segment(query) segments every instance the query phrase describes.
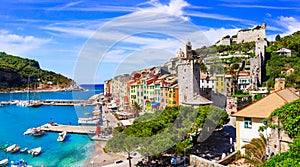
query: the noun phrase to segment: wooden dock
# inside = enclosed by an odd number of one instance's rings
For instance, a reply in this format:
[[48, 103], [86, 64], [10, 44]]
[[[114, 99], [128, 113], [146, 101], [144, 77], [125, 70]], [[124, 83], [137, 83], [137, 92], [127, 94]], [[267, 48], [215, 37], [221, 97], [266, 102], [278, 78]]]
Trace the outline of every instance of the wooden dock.
[[56, 132], [61, 133], [59, 132], [67, 131], [67, 133], [80, 134], [84, 134], [95, 135], [96, 126], [83, 126], [77, 125], [79, 126], [73, 125], [64, 125], [58, 124], [57, 126], [53, 126], [49, 124], [45, 124], [40, 127], [41, 130], [49, 132]]

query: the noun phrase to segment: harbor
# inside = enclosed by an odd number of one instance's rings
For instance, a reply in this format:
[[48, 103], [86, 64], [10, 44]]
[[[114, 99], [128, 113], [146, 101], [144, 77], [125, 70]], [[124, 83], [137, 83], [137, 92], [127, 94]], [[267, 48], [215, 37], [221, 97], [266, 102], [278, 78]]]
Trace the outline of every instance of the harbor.
[[31, 101], [26, 100], [22, 100], [8, 101], [4, 101], [0, 102], [0, 106], [9, 105], [26, 106], [26, 104], [31, 103], [43, 105], [52, 106], [96, 106], [97, 104], [98, 103], [87, 101], [89, 100], [67, 100], [61, 99], [63, 100], [59, 100], [53, 99], [55, 100], [29, 100]]
[[68, 125], [60, 125], [62, 124], [51, 125], [50, 122], [39, 127], [42, 131], [51, 132], [55, 132], [60, 133], [64, 131], [71, 134], [83, 134], [94, 135], [96, 131], [96, 126], [86, 126]]

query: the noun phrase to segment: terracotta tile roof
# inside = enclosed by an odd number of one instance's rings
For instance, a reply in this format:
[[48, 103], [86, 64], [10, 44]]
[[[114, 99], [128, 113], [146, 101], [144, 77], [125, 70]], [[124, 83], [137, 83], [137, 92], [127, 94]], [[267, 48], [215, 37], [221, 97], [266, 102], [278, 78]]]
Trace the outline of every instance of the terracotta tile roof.
[[281, 97], [287, 101], [289, 103], [299, 98], [299, 96], [294, 92], [290, 89], [286, 89], [276, 92], [274, 93], [276, 93]]
[[285, 104], [293, 101], [299, 98], [299, 97], [296, 93], [289, 89], [285, 89], [283, 90], [277, 91], [270, 94], [258, 101], [246, 107], [232, 115], [232, 116], [239, 117], [243, 117], [262, 118], [268, 118], [273, 111], [278, 108], [279, 108]]
[[163, 79], [171, 75], [169, 74], [165, 74], [161, 76], [157, 79]]

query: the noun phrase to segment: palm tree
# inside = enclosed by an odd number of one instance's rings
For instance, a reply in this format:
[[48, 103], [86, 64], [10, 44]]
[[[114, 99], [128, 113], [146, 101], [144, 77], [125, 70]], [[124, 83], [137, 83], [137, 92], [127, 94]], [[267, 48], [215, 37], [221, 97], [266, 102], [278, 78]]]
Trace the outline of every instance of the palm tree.
[[260, 134], [260, 138], [253, 138], [250, 143], [243, 146], [242, 148], [246, 149], [245, 150], [245, 154], [241, 157], [244, 158], [245, 158], [245, 162], [252, 165], [257, 166], [262, 165], [266, 160], [266, 153], [267, 141], [263, 134], [261, 132]]
[[139, 116], [139, 112], [142, 110], [142, 106], [135, 101], [132, 105], [133, 108], [136, 113], [137, 118]]

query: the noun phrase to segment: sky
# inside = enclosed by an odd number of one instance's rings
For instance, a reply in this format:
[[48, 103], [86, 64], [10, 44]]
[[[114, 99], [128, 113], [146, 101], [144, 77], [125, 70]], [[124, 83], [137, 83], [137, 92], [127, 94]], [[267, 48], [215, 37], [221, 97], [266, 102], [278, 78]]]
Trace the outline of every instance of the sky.
[[6, 1], [0, 0], [0, 51], [10, 54], [39, 61], [41, 68], [59, 73], [74, 79], [78, 83], [100, 83], [119, 74], [128, 73], [135, 70], [163, 64], [170, 58], [175, 56], [178, 49], [183, 47], [186, 40], [191, 40], [194, 50], [204, 45], [210, 46], [224, 36], [236, 34], [238, 30], [250, 28], [263, 23], [267, 24], [266, 32], [268, 41], [273, 41], [276, 35], [287, 36], [300, 29], [300, 0], [267, 0], [263, 1], [255, 0], [213, 0], [209, 1], [197, 0], [130, 0], [126, 1], [106, 0], [83, 0], [73, 1], [63, 0], [59, 1], [47, 0], [24, 0]]

